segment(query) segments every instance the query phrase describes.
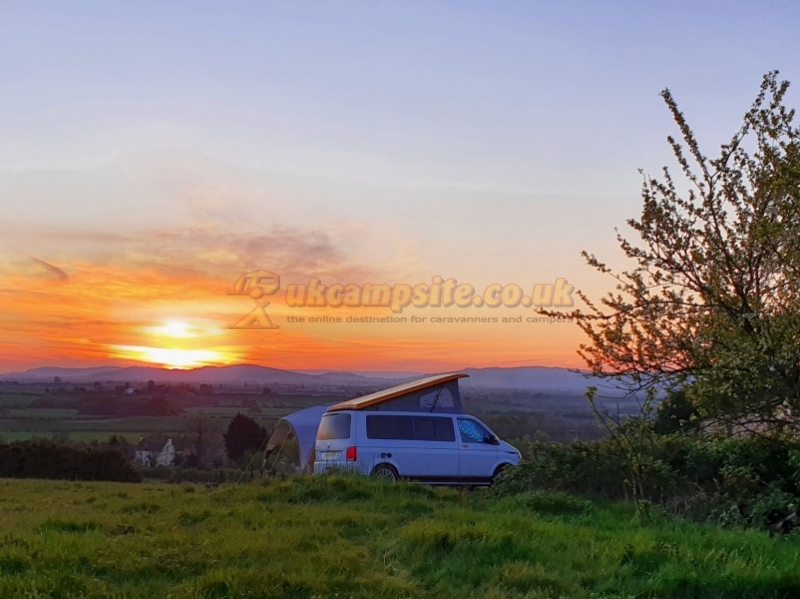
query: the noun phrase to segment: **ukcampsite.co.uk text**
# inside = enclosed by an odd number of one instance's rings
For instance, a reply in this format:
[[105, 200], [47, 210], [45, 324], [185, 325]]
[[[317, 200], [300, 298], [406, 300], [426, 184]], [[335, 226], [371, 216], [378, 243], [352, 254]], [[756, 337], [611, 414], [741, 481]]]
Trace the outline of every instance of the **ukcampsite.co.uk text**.
[[453, 305], [464, 308], [471, 306], [496, 308], [502, 306], [510, 308], [522, 307], [570, 307], [574, 305], [572, 294], [575, 288], [563, 278], [557, 278], [553, 284], [536, 284], [532, 286], [530, 294], [526, 294], [522, 287], [516, 284], [491, 284], [485, 287], [482, 293], [476, 294], [473, 285], [457, 282], [453, 277], [446, 280], [436, 275], [430, 284], [411, 285], [407, 284], [334, 284], [327, 287], [319, 278], [311, 278], [307, 284], [288, 284], [286, 291], [286, 303], [288, 307], [390, 307], [393, 312], [400, 313], [407, 307], [448, 307]]

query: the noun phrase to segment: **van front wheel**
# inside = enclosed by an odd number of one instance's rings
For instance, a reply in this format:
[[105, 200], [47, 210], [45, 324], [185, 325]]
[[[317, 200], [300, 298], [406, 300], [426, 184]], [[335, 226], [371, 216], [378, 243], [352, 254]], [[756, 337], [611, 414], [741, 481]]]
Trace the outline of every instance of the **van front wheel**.
[[399, 480], [399, 476], [395, 468], [388, 464], [379, 464], [373, 469], [372, 474], [374, 476], [386, 480], [390, 482], [395, 482]]
[[492, 477], [491, 485], [493, 485], [502, 479], [507, 470], [508, 464], [502, 464], [497, 467]]

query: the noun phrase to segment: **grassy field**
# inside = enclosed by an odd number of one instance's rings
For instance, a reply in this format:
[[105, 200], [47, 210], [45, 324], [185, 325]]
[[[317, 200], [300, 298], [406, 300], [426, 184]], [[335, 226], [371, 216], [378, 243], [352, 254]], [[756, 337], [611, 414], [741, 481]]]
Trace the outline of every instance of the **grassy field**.
[[627, 505], [598, 505], [565, 496], [531, 495], [497, 500], [484, 491], [468, 493], [336, 476], [323, 479], [310, 477], [212, 489], [190, 485], [0, 481], [0, 598], [261, 598], [366, 597], [452, 598], [623, 598], [666, 597], [739, 598], [800, 596], [800, 542], [793, 538], [772, 539], [759, 532], [728, 531], [671, 520], [640, 522]]
[[0, 395], [0, 408], [12, 406], [17, 406], [28, 405], [40, 397], [42, 393], [32, 392], [27, 393], [19, 392], [2, 392]]

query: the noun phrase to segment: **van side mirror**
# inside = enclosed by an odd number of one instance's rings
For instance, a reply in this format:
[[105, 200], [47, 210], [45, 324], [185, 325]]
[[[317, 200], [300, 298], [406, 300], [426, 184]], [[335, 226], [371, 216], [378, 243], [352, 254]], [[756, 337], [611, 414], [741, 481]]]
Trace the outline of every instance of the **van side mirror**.
[[496, 435], [492, 435], [491, 437], [484, 437], [484, 443], [495, 445], [499, 445], [499, 440]]

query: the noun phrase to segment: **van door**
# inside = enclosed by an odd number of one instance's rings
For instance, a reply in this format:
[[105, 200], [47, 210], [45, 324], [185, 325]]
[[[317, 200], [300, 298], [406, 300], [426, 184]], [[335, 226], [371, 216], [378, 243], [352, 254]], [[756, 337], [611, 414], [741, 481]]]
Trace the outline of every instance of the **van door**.
[[421, 450], [420, 456], [420, 479], [429, 482], [451, 482], [458, 477], [459, 469], [459, 450], [452, 416], [425, 416], [413, 416], [414, 433]]
[[459, 456], [452, 416], [427, 416], [404, 414], [367, 414], [366, 419], [366, 437], [376, 463], [381, 460], [394, 464], [402, 477], [429, 482], [439, 482], [451, 480], [458, 476], [459, 464]]
[[400, 476], [405, 477], [415, 477], [420, 475], [422, 470], [424, 461], [419, 445], [414, 439], [412, 416], [403, 414], [367, 414], [365, 418], [366, 424], [366, 436], [373, 459], [373, 467], [382, 461], [395, 465]]
[[491, 479], [498, 461], [498, 446], [492, 442], [493, 434], [474, 418], [457, 418], [460, 439], [459, 460], [459, 478], [474, 480], [483, 479]]
[[351, 461], [349, 465], [346, 454], [347, 448], [354, 445], [352, 430], [352, 417], [350, 413], [343, 412], [324, 413], [319, 426], [315, 446], [315, 472], [320, 473], [326, 472], [329, 466], [344, 467], [353, 465]]

